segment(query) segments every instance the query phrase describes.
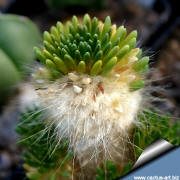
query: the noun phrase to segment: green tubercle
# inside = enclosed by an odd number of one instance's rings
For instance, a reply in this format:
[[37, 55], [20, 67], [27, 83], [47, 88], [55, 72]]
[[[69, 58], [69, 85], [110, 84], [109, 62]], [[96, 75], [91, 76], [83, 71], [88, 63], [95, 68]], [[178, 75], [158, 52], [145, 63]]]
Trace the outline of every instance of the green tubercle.
[[110, 59], [107, 63], [107, 65], [106, 63], [101, 74], [104, 76], [106, 76], [113, 68], [116, 64], [117, 62], [117, 57], [114, 57]]
[[130, 83], [130, 89], [131, 91], [135, 91], [141, 89], [143, 86], [144, 88], [145, 82], [142, 80], [136, 80], [138, 81], [134, 81]]
[[86, 70], [86, 65], [84, 61], [80, 61], [78, 65], [78, 72], [80, 73], [84, 73]]
[[96, 75], [101, 71], [102, 67], [102, 60], [98, 60], [93, 66], [91, 69], [90, 74], [91, 76], [95, 76]]
[[140, 73], [145, 73], [148, 69], [149, 68], [148, 65], [149, 61], [149, 57], [145, 56], [146, 57], [141, 58], [133, 67], [134, 70]]

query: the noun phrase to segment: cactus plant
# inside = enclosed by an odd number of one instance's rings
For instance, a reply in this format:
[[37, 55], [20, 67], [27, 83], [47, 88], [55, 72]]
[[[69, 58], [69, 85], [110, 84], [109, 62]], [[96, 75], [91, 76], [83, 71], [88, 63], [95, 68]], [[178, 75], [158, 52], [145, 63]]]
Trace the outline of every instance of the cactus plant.
[[33, 47], [41, 42], [41, 35], [37, 27], [27, 18], [21, 16], [8, 14], [4, 15], [1, 14], [0, 17], [0, 100], [0, 104], [5, 103], [6, 99], [10, 94], [8, 93], [13, 92], [14, 87], [17, 87], [16, 83], [21, 82], [19, 81], [23, 79], [23, 77], [29, 70], [32, 63], [35, 58], [35, 56], [33, 52]]
[[0, 81], [0, 104], [4, 101], [8, 94], [12, 92], [12, 91], [16, 86], [16, 84], [20, 82], [21, 79], [19, 74], [15, 66], [11, 61], [7, 55], [0, 49]]
[[18, 70], [22, 72], [26, 72], [27, 70], [27, 66], [31, 64], [35, 57], [32, 48], [37, 45], [41, 42], [41, 35], [38, 29], [33, 22], [31, 22], [28, 18], [21, 16], [10, 14], [4, 14], [6, 15], [1, 14], [0, 17], [0, 49], [4, 51], [15, 65]]
[[[34, 50], [38, 58], [42, 63], [42, 67], [38, 68], [33, 75], [35, 80], [33, 84], [35, 88], [43, 107], [42, 110], [38, 108], [34, 111], [30, 111], [22, 115], [22, 121], [16, 131], [26, 139], [20, 141], [29, 149], [25, 155], [26, 167], [29, 179], [54, 179], [58, 180], [63, 179], [112, 179], [127, 172], [135, 160], [136, 152], [134, 152], [139, 135], [134, 128], [151, 121], [153, 113], [148, 115], [143, 122], [139, 114], [143, 114], [146, 101], [145, 90], [145, 74], [148, 70], [149, 56], [142, 56], [142, 50], [136, 46], [137, 31], [133, 31], [128, 34], [124, 26], [117, 27], [111, 24], [111, 20], [108, 16], [104, 22], [100, 21], [95, 17], [93, 19], [86, 13], [82, 22], [75, 16], [64, 25], [60, 22], [50, 28], [50, 32], [45, 31], [44, 36], [43, 47], [35, 47]], [[64, 148], [64, 142], [66, 142], [66, 148]], [[47, 115], [42, 116], [43, 112]]]

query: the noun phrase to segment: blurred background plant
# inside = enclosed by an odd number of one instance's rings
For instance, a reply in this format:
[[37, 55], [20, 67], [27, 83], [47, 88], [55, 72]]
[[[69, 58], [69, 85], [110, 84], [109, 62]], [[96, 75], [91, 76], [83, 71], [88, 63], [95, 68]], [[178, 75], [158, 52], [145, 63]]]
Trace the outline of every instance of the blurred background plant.
[[[159, 125], [165, 127], [171, 126], [172, 122], [178, 121], [175, 117], [180, 117], [180, 83], [179, 79], [180, 75], [180, 55], [179, 51], [180, 47], [180, 17], [177, 8], [177, 0], [103, 0], [97, 1], [65, 0], [67, 1], [49, 0], [28, 1], [20, 0], [0, 0], [0, 11], [5, 15], [0, 15], [0, 102], [2, 102], [0, 108], [0, 179], [5, 180], [24, 179], [24, 172], [22, 169], [23, 160], [21, 152], [22, 148], [17, 145], [17, 135], [14, 131], [15, 124], [17, 124], [20, 111], [26, 101], [30, 102], [34, 95], [29, 87], [28, 82], [30, 78], [28, 74], [29, 69], [24, 68], [24, 63], [29, 64], [28, 67], [32, 67], [30, 64], [33, 63], [34, 55], [31, 48], [41, 41], [41, 36], [38, 29], [33, 25], [31, 21], [21, 16], [25, 16], [32, 20], [39, 28], [41, 32], [47, 30], [59, 20], [63, 22], [71, 18], [73, 14], [80, 16], [86, 12], [103, 20], [108, 15], [110, 15], [113, 23], [120, 25], [125, 24], [128, 31], [137, 29], [139, 36], [139, 44], [143, 47], [147, 54], [151, 56], [151, 60], [150, 65], [154, 68], [156, 68], [156, 72], [152, 71], [149, 76], [152, 80], [152, 85], [165, 87], [166, 91], [157, 91], [152, 94], [156, 97], [166, 98], [166, 101], [158, 102], [153, 103], [161, 112], [171, 112], [171, 118], [167, 118], [164, 124]], [[159, 130], [155, 128], [151, 132], [156, 135], [147, 134], [141, 140], [139, 146], [144, 147], [145, 142], [151, 143], [155, 138], [148, 138], [162, 135]], [[170, 141], [177, 145], [178, 140], [173, 139], [175, 131], [162, 134], [164, 138], [171, 136]], [[26, 83], [21, 83], [18, 87], [19, 91], [13, 90], [25, 77]], [[139, 134], [135, 137], [138, 144], [139, 141]], [[100, 177], [103, 178], [103, 172], [99, 170]], [[18, 14], [14, 16], [10, 15], [4, 16], [9, 13]], [[110, 165], [110, 168], [117, 169]], [[143, 132], [138, 131], [140, 135]], [[9, 96], [13, 92], [14, 95]]]
[[38, 28], [36, 26], [32, 21], [27, 18], [22, 16], [6, 14], [7, 15], [0, 15], [0, 104], [2, 105], [3, 103], [10, 94], [8, 93], [12, 93], [16, 86], [16, 84], [20, 82], [30, 69], [29, 69], [32, 63], [35, 58], [33, 51], [33, 47], [41, 42], [41, 35]]

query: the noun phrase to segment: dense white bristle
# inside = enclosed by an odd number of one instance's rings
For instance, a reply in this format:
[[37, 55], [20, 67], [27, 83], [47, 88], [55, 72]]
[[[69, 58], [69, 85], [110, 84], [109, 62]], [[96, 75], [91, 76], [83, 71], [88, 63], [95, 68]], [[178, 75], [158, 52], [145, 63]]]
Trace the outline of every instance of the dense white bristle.
[[121, 80], [121, 76], [119, 77], [104, 78], [100, 76], [92, 77], [85, 75], [79, 75], [72, 73], [50, 84], [43, 84], [48, 89], [39, 89], [38, 93], [43, 102], [50, 110], [52, 117], [53, 124], [55, 124], [57, 137], [59, 142], [64, 138], [68, 138], [69, 142], [69, 149], [73, 151], [81, 166], [85, 166], [89, 163], [101, 163], [108, 159], [115, 161], [126, 159], [125, 153], [129, 136], [129, 132], [136, 120], [136, 116], [141, 104], [141, 99], [142, 99], [140, 91], [130, 92], [127, 82]]

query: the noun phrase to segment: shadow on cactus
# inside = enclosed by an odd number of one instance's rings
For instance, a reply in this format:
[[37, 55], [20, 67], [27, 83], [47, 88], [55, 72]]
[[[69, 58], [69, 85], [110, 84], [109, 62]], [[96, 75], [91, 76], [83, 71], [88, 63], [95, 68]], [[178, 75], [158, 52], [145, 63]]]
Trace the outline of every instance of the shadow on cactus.
[[[42, 67], [36, 69], [33, 75], [34, 79], [33, 84], [38, 95], [41, 107], [22, 117], [22, 121], [16, 130], [24, 137], [23, 143], [27, 148], [27, 153], [30, 155], [25, 155], [27, 174], [30, 179], [47, 179], [49, 178], [58, 180], [66, 178], [62, 174], [68, 179], [113, 179], [119, 176], [126, 174], [130, 169], [142, 150], [155, 139], [169, 137], [172, 142], [179, 143], [179, 138], [175, 139], [179, 129], [179, 124], [170, 126], [168, 117], [163, 117], [144, 108], [149, 104], [150, 96], [149, 90], [145, 85], [146, 80], [145, 75], [148, 70], [149, 57], [142, 55], [142, 50], [136, 47], [136, 43], [137, 31], [132, 31], [128, 35], [124, 26], [117, 27], [111, 24], [111, 20], [108, 16], [103, 23], [96, 18], [91, 19], [89, 15], [85, 15], [82, 22], [75, 16], [64, 25], [60, 22], [51, 28], [50, 32], [44, 32], [44, 37], [43, 46], [34, 48], [36, 55], [42, 63]], [[46, 117], [37, 116], [45, 111]], [[145, 128], [148, 124], [151, 129], [150, 131]], [[166, 125], [166, 129], [162, 128]]]

